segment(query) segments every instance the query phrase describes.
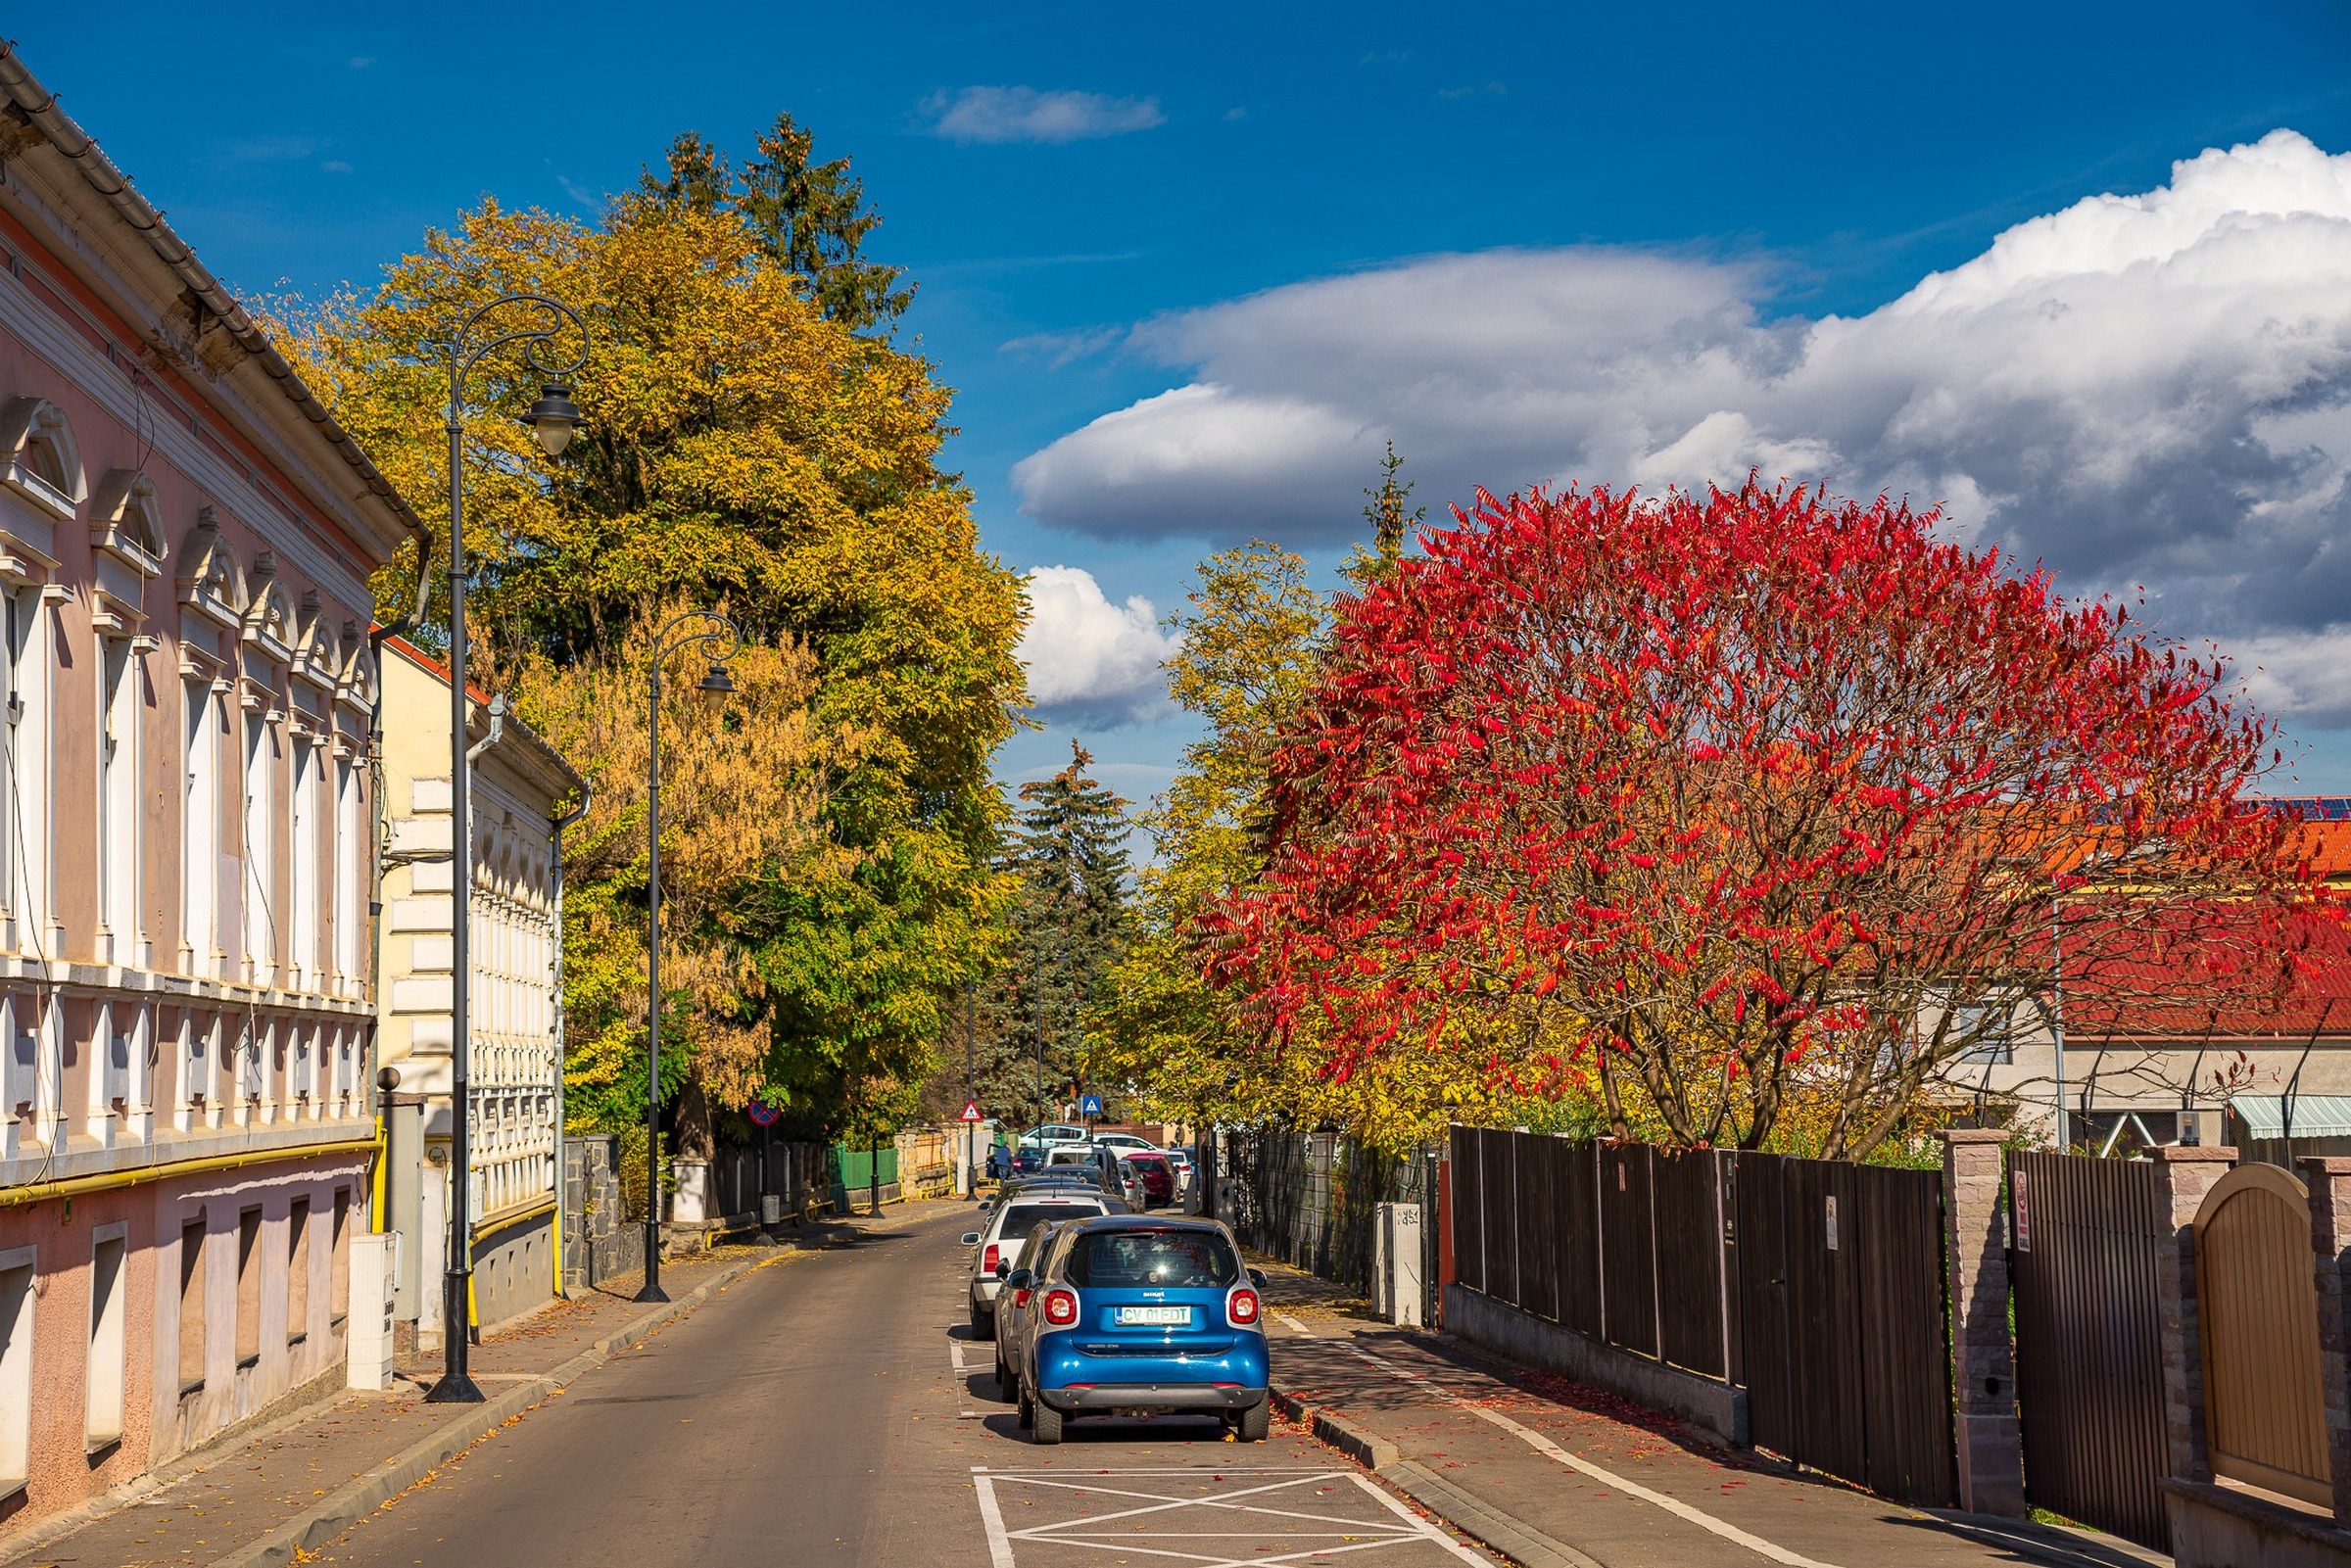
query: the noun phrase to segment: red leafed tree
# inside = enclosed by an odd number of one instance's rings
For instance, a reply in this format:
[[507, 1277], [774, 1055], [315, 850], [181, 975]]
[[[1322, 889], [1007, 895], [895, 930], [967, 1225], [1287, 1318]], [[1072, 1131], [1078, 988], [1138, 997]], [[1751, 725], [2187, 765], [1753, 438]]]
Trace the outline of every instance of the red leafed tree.
[[1884, 499], [1865, 506], [1751, 480], [1738, 492], [1644, 499], [1598, 489], [1480, 502], [1341, 613], [1321, 683], [1273, 758], [1266, 871], [1206, 922], [1211, 978], [1239, 992], [1275, 1047], [1303, 1028], [1341, 1074], [1381, 1053], [1446, 1049], [1521, 1065], [1553, 1043], [1562, 1077], [1594, 1081], [1620, 1136], [1632, 1104], [1672, 1142], [1761, 1147], [1801, 1108], [1810, 1147], [1857, 1159], [1900, 1129], [1956, 1061], [2031, 1024], [2060, 951], [2066, 985], [2176, 1011], [2207, 997], [2254, 1007], [2285, 988], [2326, 902], [2287, 819], [2250, 793], [2274, 756], [2270, 726], [2231, 704], [2222, 664], [2149, 641], [2111, 604], [2061, 599], [2045, 575], [1935, 538], [1935, 517]]

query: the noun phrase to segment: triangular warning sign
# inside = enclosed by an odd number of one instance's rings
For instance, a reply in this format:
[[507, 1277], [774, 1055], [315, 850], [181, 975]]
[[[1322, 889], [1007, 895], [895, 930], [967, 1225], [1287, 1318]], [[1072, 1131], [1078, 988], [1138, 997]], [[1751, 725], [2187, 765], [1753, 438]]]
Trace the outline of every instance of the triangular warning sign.
[[960, 1119], [966, 1122], [977, 1122], [984, 1119], [976, 1101], [968, 1101], [961, 1115]]

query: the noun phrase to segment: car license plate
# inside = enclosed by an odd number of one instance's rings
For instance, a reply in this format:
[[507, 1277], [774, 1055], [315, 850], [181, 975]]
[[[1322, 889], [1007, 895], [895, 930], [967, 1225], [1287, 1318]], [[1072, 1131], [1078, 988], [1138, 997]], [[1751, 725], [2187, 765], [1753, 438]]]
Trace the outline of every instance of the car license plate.
[[1187, 1326], [1190, 1319], [1190, 1308], [1183, 1307], [1123, 1307], [1116, 1309], [1116, 1323], [1120, 1326]]

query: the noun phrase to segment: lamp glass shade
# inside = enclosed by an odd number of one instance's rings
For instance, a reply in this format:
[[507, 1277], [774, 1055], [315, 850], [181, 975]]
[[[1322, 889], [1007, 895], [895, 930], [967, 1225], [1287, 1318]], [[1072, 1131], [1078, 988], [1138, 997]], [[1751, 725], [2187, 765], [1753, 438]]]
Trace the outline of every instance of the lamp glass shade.
[[530, 407], [523, 421], [533, 429], [543, 448], [551, 457], [560, 455], [569, 444], [580, 417], [580, 411], [570, 398], [568, 387], [558, 383], [551, 383], [543, 386], [542, 395]]
[[697, 686], [697, 689], [705, 703], [714, 708], [721, 704], [726, 696], [732, 694], [736, 690], [726, 664], [713, 662]]

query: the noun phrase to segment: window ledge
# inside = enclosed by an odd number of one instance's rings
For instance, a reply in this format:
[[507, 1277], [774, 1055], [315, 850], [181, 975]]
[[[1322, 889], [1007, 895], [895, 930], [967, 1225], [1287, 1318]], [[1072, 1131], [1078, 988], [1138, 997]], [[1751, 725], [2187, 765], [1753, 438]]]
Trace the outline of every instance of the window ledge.
[[20, 1479], [0, 1480], [0, 1505], [12, 1501], [25, 1493], [28, 1487], [28, 1477]]
[[338, 1312], [331, 1315], [329, 1319], [329, 1325], [330, 1332], [341, 1332], [348, 1319], [348, 1313]]
[[206, 1386], [206, 1379], [201, 1377], [190, 1380], [183, 1380], [179, 1388], [179, 1399], [184, 1400], [203, 1391]]
[[237, 1370], [241, 1371], [250, 1369], [258, 1365], [262, 1355], [258, 1352], [251, 1354], [238, 1357], [235, 1364]]
[[289, 1348], [299, 1346], [307, 1342], [308, 1335], [306, 1331], [289, 1334], [286, 1342]]
[[121, 1434], [118, 1432], [110, 1435], [92, 1436], [85, 1439], [85, 1457], [93, 1460], [119, 1448], [121, 1442]]

